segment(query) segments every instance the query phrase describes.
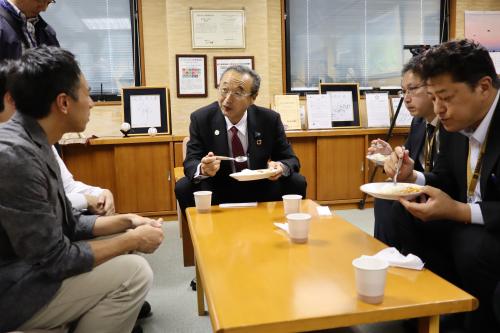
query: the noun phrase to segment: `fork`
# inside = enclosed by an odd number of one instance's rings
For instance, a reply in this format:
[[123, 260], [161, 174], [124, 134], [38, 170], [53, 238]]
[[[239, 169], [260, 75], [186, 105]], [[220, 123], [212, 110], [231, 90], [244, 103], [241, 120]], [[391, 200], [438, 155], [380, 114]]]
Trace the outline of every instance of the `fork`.
[[398, 158], [398, 161], [396, 165], [396, 170], [395, 174], [393, 178], [393, 185], [396, 186], [397, 184], [397, 177], [398, 175], [403, 161], [405, 148], [406, 147], [402, 146], [403, 154], [403, 158]]

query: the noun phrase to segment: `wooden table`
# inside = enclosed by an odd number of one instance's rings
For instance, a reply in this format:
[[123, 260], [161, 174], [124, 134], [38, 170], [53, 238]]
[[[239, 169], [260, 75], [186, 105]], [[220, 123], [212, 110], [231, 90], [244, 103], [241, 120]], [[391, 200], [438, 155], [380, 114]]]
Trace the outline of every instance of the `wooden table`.
[[420, 318], [420, 332], [439, 332], [439, 314], [470, 311], [479, 304], [475, 298], [427, 270], [419, 271], [389, 267], [384, 302], [379, 305], [370, 305], [357, 300], [352, 260], [363, 254], [371, 255], [384, 248], [383, 244], [337, 216], [319, 217], [316, 211], [317, 204], [307, 199], [301, 202], [301, 211], [310, 213], [313, 217], [311, 224], [309, 242], [305, 244], [292, 244], [281, 230], [274, 227], [273, 222], [284, 221], [282, 202], [260, 203], [256, 208], [222, 209], [213, 206], [211, 213], [197, 213], [193, 207], [186, 210], [196, 258], [199, 314], [204, 314], [204, 291], [213, 328], [217, 332], [297, 332], [408, 318]]

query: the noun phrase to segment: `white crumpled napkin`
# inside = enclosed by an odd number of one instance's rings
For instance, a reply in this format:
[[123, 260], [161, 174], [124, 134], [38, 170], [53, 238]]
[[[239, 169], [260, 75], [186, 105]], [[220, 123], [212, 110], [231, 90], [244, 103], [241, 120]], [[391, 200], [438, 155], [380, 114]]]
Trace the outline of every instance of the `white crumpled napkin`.
[[280, 229], [286, 232], [287, 233], [289, 233], [288, 223], [284, 223], [274, 222], [273, 224]]
[[[424, 264], [421, 259], [417, 256], [412, 254], [408, 254], [407, 256], [402, 255], [397, 249], [393, 247], [389, 247], [382, 250], [376, 254], [372, 256], [387, 261], [390, 266], [418, 270], [423, 270]], [[364, 255], [361, 257], [370, 257]]]

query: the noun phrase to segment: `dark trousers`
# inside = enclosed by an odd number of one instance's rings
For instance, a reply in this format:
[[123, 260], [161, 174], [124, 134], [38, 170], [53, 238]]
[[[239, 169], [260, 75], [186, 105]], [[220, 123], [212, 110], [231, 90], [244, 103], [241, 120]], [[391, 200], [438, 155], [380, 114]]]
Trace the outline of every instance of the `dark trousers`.
[[216, 205], [221, 203], [256, 202], [278, 201], [282, 200], [282, 195], [289, 194], [301, 194], [305, 199], [307, 183], [304, 177], [297, 173], [293, 173], [288, 177], [282, 177], [275, 181], [265, 180], [241, 182], [229, 177], [217, 181], [215, 178], [209, 178], [196, 183], [191, 181], [186, 177], [182, 178], [176, 183], [175, 190], [176, 198], [184, 215], [184, 209], [195, 206], [193, 192], [203, 190], [207, 190], [212, 191], [212, 205]]
[[466, 313], [463, 327], [470, 333], [480, 332], [485, 333], [500, 332], [500, 326], [494, 315], [493, 306], [494, 291], [500, 279], [500, 236], [487, 231], [484, 226], [469, 224], [465, 225], [452, 221], [432, 221], [424, 222], [417, 219], [407, 212], [400, 203], [394, 203], [392, 211], [392, 218], [395, 223], [403, 254], [412, 253], [420, 257], [425, 263], [427, 268], [476, 297], [479, 301], [479, 308], [475, 311]]
[[374, 215], [375, 219], [374, 228], [374, 237], [379, 240], [391, 247], [394, 247], [400, 250], [400, 243], [397, 237], [397, 231], [391, 216], [392, 205], [393, 205], [395, 201], [379, 199], [374, 199]]

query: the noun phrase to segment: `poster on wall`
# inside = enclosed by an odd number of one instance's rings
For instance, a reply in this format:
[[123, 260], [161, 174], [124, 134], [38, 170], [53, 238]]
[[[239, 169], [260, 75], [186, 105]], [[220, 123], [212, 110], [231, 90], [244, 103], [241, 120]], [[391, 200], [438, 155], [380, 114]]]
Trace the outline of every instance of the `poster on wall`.
[[245, 10], [192, 10], [191, 12], [192, 42], [192, 48], [245, 48]]
[[500, 11], [465, 11], [465, 37], [478, 42], [488, 49], [495, 65], [497, 74], [500, 74]]
[[217, 55], [214, 59], [214, 80], [215, 88], [218, 88], [221, 76], [228, 67], [240, 65], [254, 70], [254, 56], [221, 56], [217, 57]]
[[176, 55], [177, 95], [178, 98], [187, 97], [207, 97], [207, 72], [206, 55]]

